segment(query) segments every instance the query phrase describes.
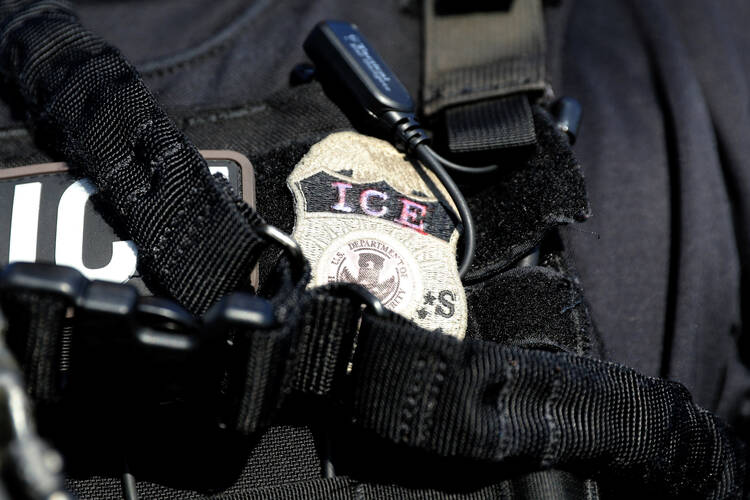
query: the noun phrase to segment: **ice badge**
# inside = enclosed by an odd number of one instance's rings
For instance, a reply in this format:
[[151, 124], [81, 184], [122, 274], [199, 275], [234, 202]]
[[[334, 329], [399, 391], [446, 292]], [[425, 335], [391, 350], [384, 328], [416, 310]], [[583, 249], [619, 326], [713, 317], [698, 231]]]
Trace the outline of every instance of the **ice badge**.
[[353, 132], [341, 132], [330, 135], [312, 147], [289, 176], [288, 184], [295, 197], [296, 220], [293, 236], [301, 246], [312, 267], [311, 286], [320, 286], [332, 282], [360, 283], [381, 300], [387, 308], [412, 320], [426, 329], [437, 330], [461, 338], [465, 335], [467, 318], [465, 293], [457, 271], [456, 254], [459, 236], [456, 226], [458, 220], [454, 206], [442, 185], [432, 173], [408, 161], [389, 143]]

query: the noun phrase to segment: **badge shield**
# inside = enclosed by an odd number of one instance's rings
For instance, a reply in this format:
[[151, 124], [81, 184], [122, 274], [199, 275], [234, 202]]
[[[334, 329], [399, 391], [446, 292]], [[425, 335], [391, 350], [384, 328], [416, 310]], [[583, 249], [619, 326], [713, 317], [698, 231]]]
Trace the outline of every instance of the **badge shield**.
[[295, 200], [296, 221], [293, 236], [300, 245], [312, 268], [311, 286], [319, 286], [334, 282], [347, 282], [361, 284], [382, 301], [385, 307], [412, 320], [424, 328], [464, 338], [467, 318], [465, 293], [457, 271], [456, 254], [459, 235], [457, 227], [459, 220], [450, 197], [434, 174], [407, 160], [390, 143], [353, 132], [339, 132], [331, 135], [314, 145], [293, 170], [287, 181]]

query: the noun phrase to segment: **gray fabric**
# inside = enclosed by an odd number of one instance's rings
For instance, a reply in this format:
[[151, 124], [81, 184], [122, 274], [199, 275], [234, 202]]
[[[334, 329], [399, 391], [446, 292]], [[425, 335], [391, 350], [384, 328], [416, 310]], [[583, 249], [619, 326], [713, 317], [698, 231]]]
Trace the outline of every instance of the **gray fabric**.
[[425, 54], [423, 104], [425, 114], [430, 115], [448, 106], [484, 99], [495, 98], [518, 92], [544, 89], [546, 84], [544, 23], [541, 0], [528, 0], [508, 2], [495, 2], [496, 9], [474, 10], [459, 5], [455, 2], [442, 2], [435, 0], [426, 0], [423, 5]]

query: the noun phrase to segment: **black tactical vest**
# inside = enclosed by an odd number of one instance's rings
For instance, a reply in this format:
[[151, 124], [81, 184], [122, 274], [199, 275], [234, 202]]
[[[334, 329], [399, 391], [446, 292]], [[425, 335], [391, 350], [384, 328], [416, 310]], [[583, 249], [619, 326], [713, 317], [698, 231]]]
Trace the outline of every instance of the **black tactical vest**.
[[[39, 435], [65, 458], [64, 485], [49, 479], [48, 493], [63, 487], [79, 498], [217, 498], [626, 498], [635, 494], [687, 498], [744, 497], [748, 375], [743, 318], [750, 151], [749, 40], [744, 31], [750, 8], [743, 2], [588, 0], [481, 2], [340, 1], [194, 0], [180, 2], [0, 0], [0, 58], [4, 103], [0, 108], [0, 306], [7, 322], [6, 344], [20, 366]], [[415, 251], [408, 241], [381, 239], [372, 227], [407, 229], [441, 246], [464, 229], [449, 200], [400, 186], [397, 179], [357, 180], [356, 151], [368, 150], [374, 164], [406, 161], [388, 133], [370, 127], [310, 64], [303, 41], [322, 18], [354, 22], [418, 102], [419, 114], [436, 150], [464, 166], [498, 165], [489, 173], [454, 173], [477, 226], [476, 256], [458, 291], [426, 275], [455, 263]], [[340, 247], [311, 260], [306, 238], [301, 253], [285, 235], [299, 235], [302, 216], [363, 221], [357, 237], [330, 236]], [[23, 466], [2, 465], [12, 494]], [[561, 95], [578, 98], [586, 115], [579, 135], [575, 108]], [[3, 451], [9, 465], [28, 455]], [[294, 184], [301, 165], [313, 169]]]

